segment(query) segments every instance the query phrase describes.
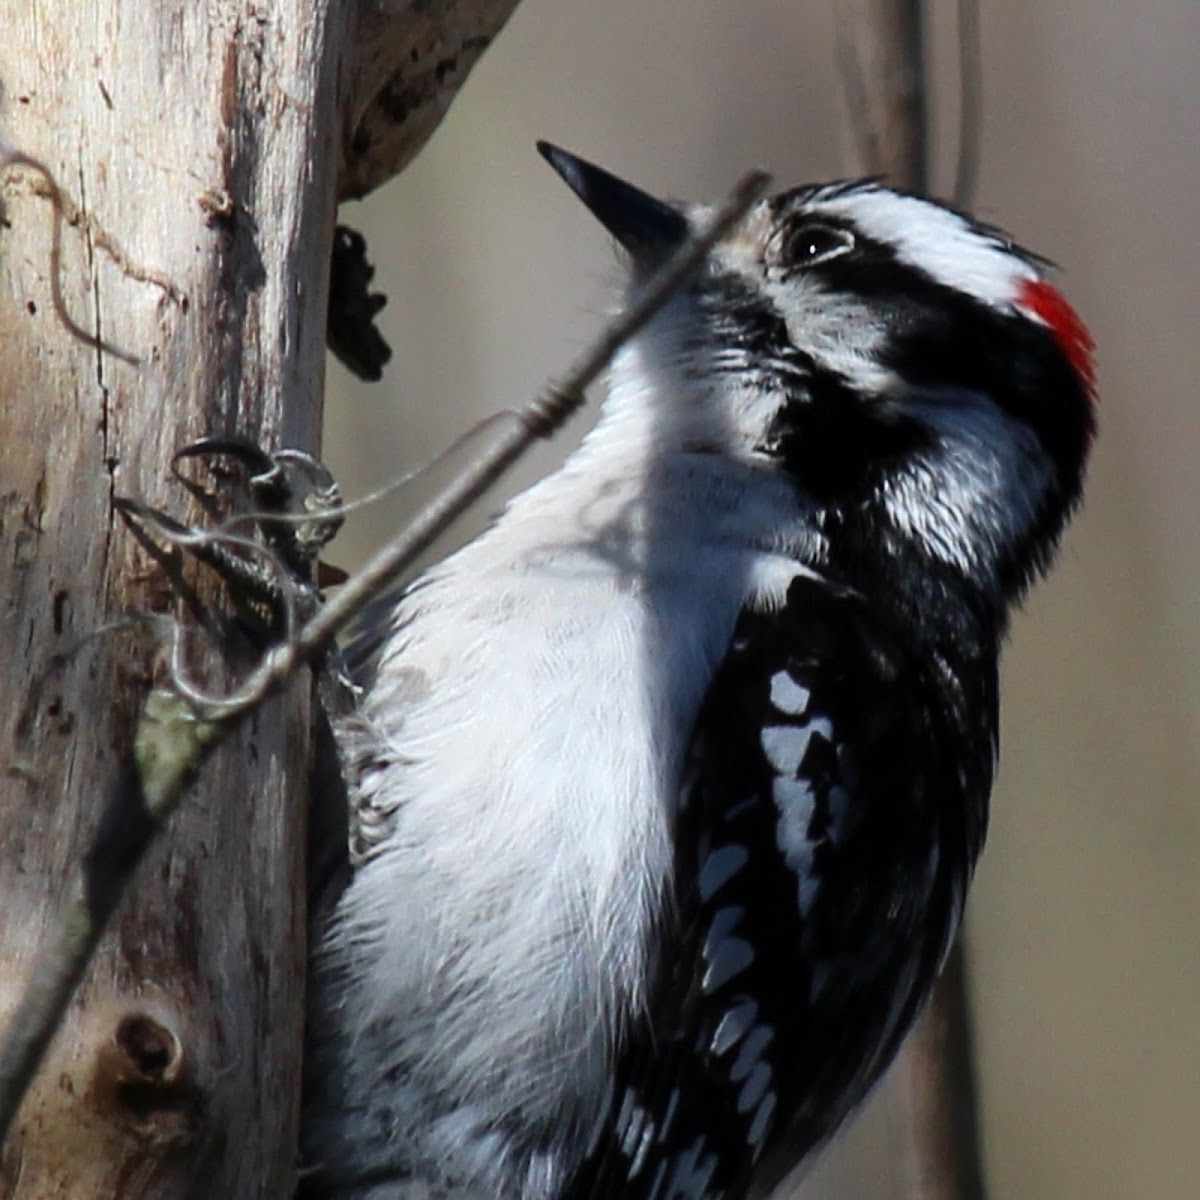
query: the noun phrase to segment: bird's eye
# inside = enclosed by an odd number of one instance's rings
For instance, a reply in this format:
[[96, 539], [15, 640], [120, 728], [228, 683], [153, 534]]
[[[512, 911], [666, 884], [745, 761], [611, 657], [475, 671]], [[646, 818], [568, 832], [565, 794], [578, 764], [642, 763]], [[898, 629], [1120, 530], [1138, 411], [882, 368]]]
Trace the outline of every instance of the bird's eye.
[[785, 235], [780, 252], [780, 257], [783, 267], [790, 269], [800, 269], [835, 258], [852, 250], [855, 244], [853, 234], [847, 230], [816, 221], [803, 221], [792, 227]]

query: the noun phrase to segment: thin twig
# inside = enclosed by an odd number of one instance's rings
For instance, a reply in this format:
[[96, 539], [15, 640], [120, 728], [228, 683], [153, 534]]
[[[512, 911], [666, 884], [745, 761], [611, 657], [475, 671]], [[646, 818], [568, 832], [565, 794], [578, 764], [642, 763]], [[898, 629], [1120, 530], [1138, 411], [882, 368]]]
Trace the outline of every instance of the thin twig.
[[838, 56], [852, 132], [863, 167], [868, 173], [881, 175], [894, 185], [923, 191], [927, 186], [927, 111], [924, 63], [922, 0], [839, 0], [836, 8]]
[[960, 938], [952, 952], [925, 1013], [908, 1042], [896, 1070], [896, 1128], [902, 1195], [910, 1200], [984, 1200], [985, 1193], [977, 1114], [977, 1090], [973, 1065], [972, 1040], [965, 951]]
[[0, 1144], [4, 1139], [126, 884], [209, 754], [266, 698], [282, 689], [301, 666], [320, 657], [340, 631], [410, 566], [418, 554], [537, 441], [554, 433], [582, 406], [586, 389], [601, 375], [619, 349], [665, 304], [767, 188], [767, 173], [755, 170], [740, 181], [725, 204], [671, 258], [584, 353], [559, 384], [510, 417], [511, 427], [462, 471], [420, 514], [299, 631], [296, 637], [271, 651], [238, 691], [226, 700], [182, 690], [157, 689], [149, 695], [139, 724], [134, 754], [110, 795], [105, 816], [50, 943], [38, 957], [19, 1004], [0, 1042]]
[[979, 165], [979, 137], [982, 109], [982, 73], [980, 24], [978, 0], [959, 0], [957, 22], [960, 86], [958, 150], [953, 193], [954, 203], [963, 208], [969, 208], [973, 201]]
[[[903, 1200], [984, 1200], [982, 1156], [978, 1138], [970, 1024], [962, 946], [954, 950], [926, 1011], [906, 1045], [896, 1068], [893, 1095], [897, 1113], [895, 1124]], [[921, 0], [838, 0], [839, 51], [853, 132], [868, 169], [909, 187], [927, 191], [928, 142]], [[973, 185], [976, 163], [975, 139], [978, 114], [977, 12], [973, 0], [962, 0], [959, 19], [962, 104], [956, 193], [962, 201]]]

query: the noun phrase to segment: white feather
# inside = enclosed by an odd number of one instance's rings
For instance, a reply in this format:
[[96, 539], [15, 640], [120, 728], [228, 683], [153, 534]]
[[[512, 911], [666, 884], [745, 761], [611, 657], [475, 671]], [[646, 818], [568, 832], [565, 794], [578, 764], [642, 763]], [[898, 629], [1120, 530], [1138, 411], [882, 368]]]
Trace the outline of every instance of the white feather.
[[823, 194], [819, 190], [806, 207], [811, 212], [826, 212], [852, 221], [857, 228], [874, 240], [891, 247], [900, 260], [942, 284], [975, 297], [993, 307], [1006, 310], [1015, 307], [1021, 283], [1039, 278], [1036, 268], [1014, 253], [1012, 246], [949, 209], [914, 196], [897, 193], [878, 186], [868, 185], [852, 189], [836, 187]]
[[351, 1108], [388, 1090], [393, 1155], [447, 1186], [472, 1177], [497, 1197], [527, 1164], [509, 1163], [487, 1132], [516, 1112], [529, 1127], [584, 1128], [604, 1104], [616, 1022], [646, 1005], [648, 937], [672, 863], [671, 831], [683, 754], [698, 708], [744, 604], [775, 607], [819, 541], [792, 485], [755, 463], [678, 450], [719, 407], [708, 394], [657, 408], [647, 390], [656, 372], [642, 347], [627, 350], [601, 424], [562, 470], [516, 499], [490, 531], [427, 574], [399, 605], [362, 713], [345, 732], [383, 766], [365, 774], [360, 785], [378, 840], [342, 899], [321, 955], [330, 985], [353, 963], [353, 985], [327, 1015], [355, 1048], [344, 1064]]

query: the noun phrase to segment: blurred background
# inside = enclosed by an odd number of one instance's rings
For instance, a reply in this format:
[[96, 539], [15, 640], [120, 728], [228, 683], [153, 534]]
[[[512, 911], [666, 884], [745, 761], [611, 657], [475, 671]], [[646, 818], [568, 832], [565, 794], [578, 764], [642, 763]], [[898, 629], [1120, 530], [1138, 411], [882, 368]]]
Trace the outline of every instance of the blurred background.
[[[983, 106], [977, 212], [1063, 264], [1063, 284], [1099, 342], [1102, 423], [1085, 510], [1069, 532], [1058, 568], [1017, 621], [1005, 665], [1003, 756], [990, 838], [969, 909], [969, 939], [990, 1195], [1021, 1200], [1191, 1200], [1200, 1195], [1200, 510], [1200, 399], [1200, 5], [1188, 0], [1105, 6], [1084, 0], [982, 3]], [[829, 0], [524, 0], [425, 151], [401, 178], [342, 217], [365, 232], [389, 305], [379, 322], [396, 352], [382, 384], [362, 385], [331, 361], [325, 455], [351, 498], [431, 459], [481, 417], [525, 400], [570, 360], [616, 302], [622, 271], [607, 237], [532, 150], [535, 138], [548, 137], [663, 195], [713, 199], [751, 164], [770, 166], [779, 186], [852, 173]], [[795, 1194], [809, 1200], [888, 1200], [887, 1088]], [[958, 89], [954, 3], [931, 0], [928, 37], [934, 91], [935, 191], [948, 191], [954, 172]], [[351, 568], [401, 522], [419, 494], [414, 488], [353, 518], [336, 548], [338, 564]], [[511, 488], [545, 471], [582, 433], [584, 422], [522, 467]], [[498, 493], [457, 531], [460, 541], [500, 502]]]

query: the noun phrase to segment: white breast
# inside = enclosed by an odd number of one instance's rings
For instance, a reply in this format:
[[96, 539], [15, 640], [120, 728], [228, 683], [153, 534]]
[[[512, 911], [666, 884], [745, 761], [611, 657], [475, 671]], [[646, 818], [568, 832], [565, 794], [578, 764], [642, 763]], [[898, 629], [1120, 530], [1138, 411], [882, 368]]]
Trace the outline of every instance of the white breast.
[[747, 479], [746, 468], [682, 457], [635, 475], [598, 471], [597, 450], [584, 447], [576, 462], [517, 499], [495, 528], [427, 575], [398, 608], [356, 731], [383, 764], [361, 779], [362, 802], [384, 818], [385, 837], [357, 873], [335, 916], [325, 951], [328, 966], [353, 957], [356, 977], [333, 1018], [356, 1042], [348, 1085], [352, 1107], [386, 1091], [404, 1153], [444, 1179], [500, 1170], [505, 1156], [494, 1125], [517, 1114], [533, 1128], [583, 1127], [604, 1106], [612, 1033], [621, 1014], [644, 1004], [649, 932], [672, 864], [671, 823], [682, 760], [696, 712], [744, 603], [777, 604], [799, 567], [796, 552], [764, 549], [807, 536], [791, 489]]

